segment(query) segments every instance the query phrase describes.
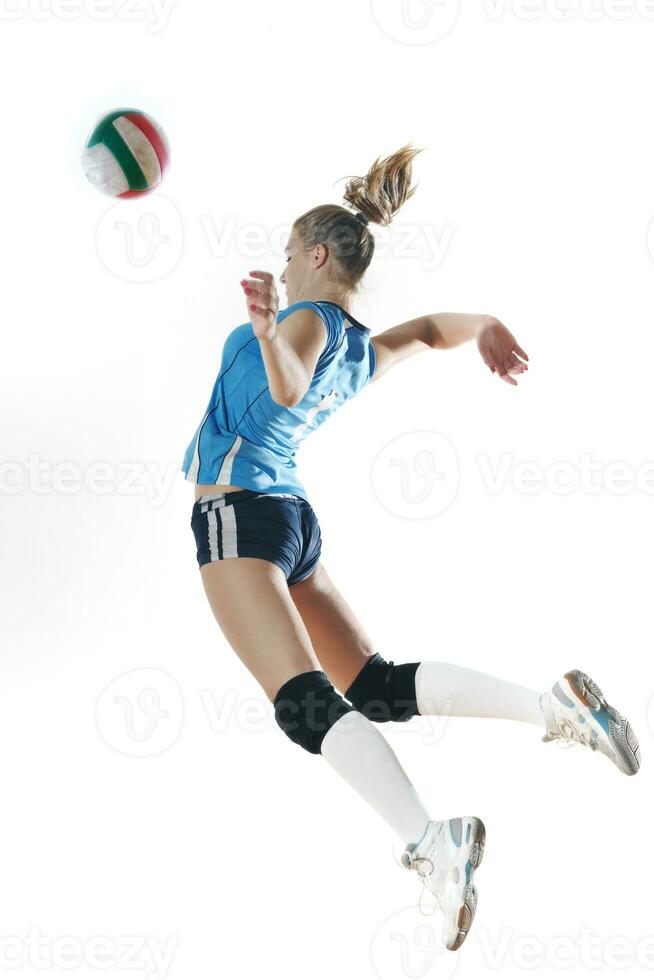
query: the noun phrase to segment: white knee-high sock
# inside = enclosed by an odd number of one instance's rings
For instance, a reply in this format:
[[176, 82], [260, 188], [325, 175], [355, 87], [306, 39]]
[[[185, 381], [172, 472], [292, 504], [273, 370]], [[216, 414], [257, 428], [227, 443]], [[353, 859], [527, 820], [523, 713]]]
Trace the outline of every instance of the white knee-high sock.
[[329, 729], [322, 742], [321, 753], [330, 765], [359, 793], [399, 835], [405, 845], [418, 842], [431, 818], [391, 747], [381, 733], [363, 714], [353, 710], [341, 716]]
[[545, 723], [543, 714], [539, 704], [540, 693], [487, 674], [449, 663], [424, 661], [420, 664], [415, 674], [416, 697], [419, 714], [424, 715], [442, 715], [510, 719], [537, 725], [543, 727]]

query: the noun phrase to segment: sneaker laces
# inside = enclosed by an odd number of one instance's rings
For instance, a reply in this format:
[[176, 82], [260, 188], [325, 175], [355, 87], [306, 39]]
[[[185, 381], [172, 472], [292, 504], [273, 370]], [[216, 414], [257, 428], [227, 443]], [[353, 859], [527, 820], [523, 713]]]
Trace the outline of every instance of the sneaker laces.
[[[432, 915], [437, 909], [443, 912], [443, 907], [439, 896], [434, 893], [429, 886], [429, 879], [434, 871], [434, 864], [430, 859], [418, 856], [414, 857], [406, 852], [405, 853], [409, 859], [409, 864], [403, 864], [404, 867], [410, 870], [415, 870], [421, 882], [422, 887], [418, 902], [418, 909], [422, 915], [427, 917]], [[434, 904], [430, 911], [425, 912], [423, 908], [423, 899], [427, 891], [434, 900]]]
[[553, 720], [553, 727], [548, 729], [547, 734], [543, 736], [543, 741], [548, 742], [557, 739], [563, 742], [566, 747], [572, 747], [580, 744], [590, 748], [593, 752], [597, 750], [597, 740], [590, 735], [587, 737], [579, 731], [566, 719], [559, 719], [555, 717]]

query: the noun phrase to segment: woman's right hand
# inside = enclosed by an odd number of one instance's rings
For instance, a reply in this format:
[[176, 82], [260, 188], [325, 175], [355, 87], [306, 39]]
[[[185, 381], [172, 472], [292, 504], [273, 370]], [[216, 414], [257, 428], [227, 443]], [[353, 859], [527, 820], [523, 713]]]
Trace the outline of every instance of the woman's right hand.
[[246, 297], [248, 314], [255, 334], [258, 338], [270, 340], [275, 335], [277, 327], [277, 315], [279, 311], [279, 299], [272, 274], [258, 270], [253, 270], [248, 274], [254, 278], [240, 280]]

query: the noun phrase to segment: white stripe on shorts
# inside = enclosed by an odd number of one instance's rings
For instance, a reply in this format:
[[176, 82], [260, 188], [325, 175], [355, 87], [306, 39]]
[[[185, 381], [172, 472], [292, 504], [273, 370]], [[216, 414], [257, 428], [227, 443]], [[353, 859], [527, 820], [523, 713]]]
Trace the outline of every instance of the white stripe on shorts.
[[221, 502], [216, 506], [224, 506], [225, 494], [223, 493], [214, 493], [211, 494], [200, 496], [196, 502], [200, 504], [200, 509], [201, 513], [205, 513], [210, 510], [214, 509], [209, 506], [211, 502], [216, 501]]
[[211, 561], [217, 560], [219, 557], [218, 540], [218, 532], [217, 515], [215, 510], [211, 510], [207, 512], [208, 530], [208, 542], [210, 553], [210, 557]]
[[218, 535], [218, 521], [220, 521], [220, 528], [222, 536], [222, 558], [238, 557], [237, 542], [237, 529], [234, 505], [209, 510], [207, 514], [208, 526], [208, 541], [211, 561], [219, 560]]
[[213, 514], [219, 513], [220, 517], [222, 533], [222, 538], [223, 558], [238, 557], [237, 542], [237, 530], [235, 509], [235, 505], [234, 504], [212, 511]]

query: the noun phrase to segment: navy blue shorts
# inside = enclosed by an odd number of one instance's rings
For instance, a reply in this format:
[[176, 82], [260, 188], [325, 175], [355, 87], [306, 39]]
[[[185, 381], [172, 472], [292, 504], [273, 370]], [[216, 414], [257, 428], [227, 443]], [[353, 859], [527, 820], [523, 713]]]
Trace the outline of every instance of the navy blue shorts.
[[193, 506], [191, 525], [196, 540], [198, 565], [230, 557], [253, 557], [268, 560], [278, 565], [284, 572], [289, 586], [295, 585], [313, 573], [319, 561], [321, 550], [321, 535], [318, 519], [310, 503], [295, 494], [263, 493], [247, 489], [239, 491], [214, 493], [200, 497]]

